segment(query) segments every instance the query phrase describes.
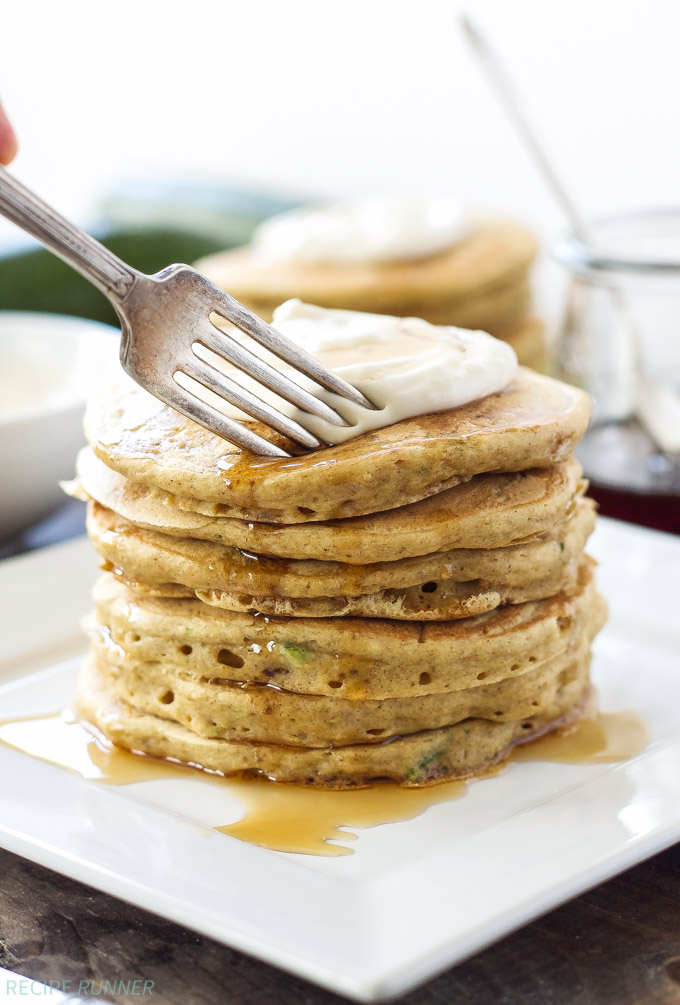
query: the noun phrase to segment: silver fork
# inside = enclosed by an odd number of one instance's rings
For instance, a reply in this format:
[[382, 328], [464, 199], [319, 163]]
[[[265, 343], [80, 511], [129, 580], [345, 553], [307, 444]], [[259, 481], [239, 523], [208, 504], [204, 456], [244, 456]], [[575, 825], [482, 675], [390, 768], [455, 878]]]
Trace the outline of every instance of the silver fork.
[[212, 313], [227, 321], [319, 385], [360, 406], [374, 410], [376, 406], [339, 375], [325, 367], [187, 264], [170, 266], [149, 277], [129, 266], [89, 235], [68, 221], [0, 166], [0, 213], [32, 235], [104, 293], [114, 306], [122, 326], [120, 361], [125, 371], [147, 391], [186, 416], [251, 453], [283, 458], [292, 455], [207, 403], [175, 379], [181, 373], [308, 451], [326, 444], [298, 422], [254, 394], [196, 353], [196, 346], [203, 346], [303, 411], [341, 427], [349, 424], [338, 412], [274, 368], [210, 319]]

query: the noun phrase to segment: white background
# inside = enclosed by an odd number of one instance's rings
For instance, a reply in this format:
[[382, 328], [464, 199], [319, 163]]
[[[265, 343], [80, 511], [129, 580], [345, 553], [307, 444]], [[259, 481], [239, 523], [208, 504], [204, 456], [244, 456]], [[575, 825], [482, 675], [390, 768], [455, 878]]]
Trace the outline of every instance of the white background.
[[[503, 55], [531, 114], [577, 200], [589, 214], [679, 202], [680, 4], [672, 0], [470, 0], [466, 5], [447, 0], [189, 0], [120, 0], [110, 3], [87, 0], [24, 0], [6, 5], [0, 17], [0, 93], [20, 135], [21, 151], [13, 169], [65, 212], [84, 220], [97, 197], [117, 178], [139, 174], [187, 175], [269, 187], [287, 193], [328, 195], [427, 189], [457, 193], [469, 206], [503, 210], [530, 222], [547, 238], [564, 224], [463, 42], [456, 20], [464, 5]], [[10, 224], [1, 223], [0, 237], [8, 237]]]

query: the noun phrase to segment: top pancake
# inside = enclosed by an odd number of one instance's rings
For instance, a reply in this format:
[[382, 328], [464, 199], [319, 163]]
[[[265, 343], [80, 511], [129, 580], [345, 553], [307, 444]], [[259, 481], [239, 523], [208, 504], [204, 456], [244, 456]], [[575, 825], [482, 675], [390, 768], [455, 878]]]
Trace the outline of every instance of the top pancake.
[[[415, 417], [360, 435], [341, 444], [292, 458], [265, 459], [243, 451], [176, 412], [122, 375], [90, 398], [85, 423], [86, 436], [95, 453], [111, 468], [129, 479], [178, 496], [198, 498], [217, 507], [215, 513], [246, 519], [288, 524], [356, 516], [393, 509], [428, 497], [482, 472], [511, 472], [551, 465], [568, 457], [585, 431], [590, 415], [590, 400], [584, 391], [521, 368], [512, 383], [501, 392], [452, 410]], [[283, 442], [280, 437], [266, 430], [270, 438]]]
[[510, 221], [488, 221], [479, 225], [466, 237], [441, 253], [423, 258], [392, 262], [375, 263], [311, 264], [262, 261], [247, 247], [208, 256], [195, 263], [198, 270], [257, 312], [271, 315], [272, 308], [293, 296], [321, 306], [399, 314], [410, 312], [419, 317], [423, 305], [444, 299], [449, 302], [492, 291], [498, 285], [521, 281], [537, 250], [536, 240], [528, 230]]

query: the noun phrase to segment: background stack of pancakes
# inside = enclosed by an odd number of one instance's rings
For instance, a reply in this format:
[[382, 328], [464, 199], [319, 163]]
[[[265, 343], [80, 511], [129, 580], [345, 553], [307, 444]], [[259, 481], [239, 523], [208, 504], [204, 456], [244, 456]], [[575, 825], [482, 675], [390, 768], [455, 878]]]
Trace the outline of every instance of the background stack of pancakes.
[[454, 410], [413, 418], [302, 457], [269, 460], [246, 455], [176, 413], [124, 378], [93, 398], [85, 425], [90, 447], [81, 454], [75, 492], [89, 499], [89, 533], [106, 569], [96, 588], [91, 655], [80, 679], [79, 706], [81, 715], [121, 747], [195, 763], [217, 771], [258, 773], [284, 781], [349, 788], [383, 776], [413, 786], [479, 773], [519, 743], [575, 720], [588, 708], [590, 643], [605, 618], [584, 546], [594, 524], [594, 511], [572, 451], [587, 426], [590, 402], [582, 392], [522, 368], [506, 390]]
[[250, 246], [205, 257], [196, 264], [197, 269], [266, 320], [271, 320], [273, 310], [285, 300], [296, 297], [318, 306], [422, 318], [434, 324], [484, 330], [511, 343], [521, 364], [540, 370], [545, 368], [545, 325], [531, 314], [530, 267], [536, 255], [537, 243], [531, 232], [511, 221], [488, 221], [475, 225], [467, 235], [443, 252], [423, 258], [395, 262], [314, 264], [286, 262], [269, 262], [258, 256]]

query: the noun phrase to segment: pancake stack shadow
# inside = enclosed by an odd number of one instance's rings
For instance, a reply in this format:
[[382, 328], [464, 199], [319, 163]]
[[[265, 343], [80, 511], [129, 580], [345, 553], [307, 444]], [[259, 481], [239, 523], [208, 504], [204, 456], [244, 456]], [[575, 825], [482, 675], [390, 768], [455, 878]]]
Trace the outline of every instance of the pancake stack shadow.
[[157, 402], [125, 378], [93, 399], [85, 425], [90, 446], [81, 455], [72, 492], [89, 500], [88, 531], [105, 569], [96, 587], [90, 657], [80, 676], [79, 713], [119, 746], [232, 774], [259, 774], [282, 781], [346, 788], [387, 777], [410, 787], [482, 773], [518, 744], [579, 719], [590, 707], [590, 646], [606, 615], [585, 549], [596, 515], [572, 449], [588, 425], [589, 403], [583, 392], [522, 369], [506, 390], [455, 410], [409, 419], [304, 457], [270, 461], [247, 456]]
[[528, 229], [508, 220], [487, 220], [478, 222], [465, 237], [443, 252], [411, 260], [377, 263], [328, 263], [270, 262], [262, 259], [248, 246], [211, 255], [196, 262], [197, 269], [268, 321], [276, 307], [293, 296], [318, 306], [422, 318], [434, 324], [483, 330], [512, 344], [521, 364], [543, 372], [546, 366], [545, 324], [533, 315], [530, 272], [537, 250], [536, 239]]

